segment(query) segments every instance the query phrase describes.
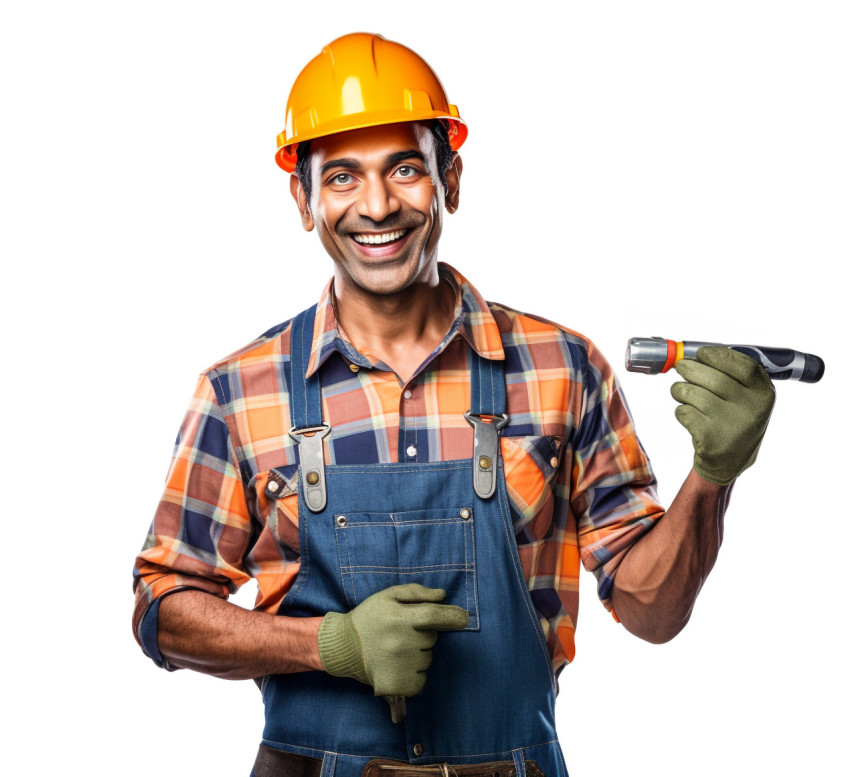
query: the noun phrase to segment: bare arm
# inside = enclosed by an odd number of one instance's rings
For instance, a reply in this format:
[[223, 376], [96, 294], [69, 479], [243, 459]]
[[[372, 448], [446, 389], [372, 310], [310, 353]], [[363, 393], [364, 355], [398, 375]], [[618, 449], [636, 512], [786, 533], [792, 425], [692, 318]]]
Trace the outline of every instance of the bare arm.
[[722, 539], [724, 517], [732, 484], [721, 486], [707, 482], [692, 469], [670, 507], [653, 529], [636, 543], [623, 560], [614, 579], [612, 605], [619, 620], [630, 632], [650, 642], [659, 643], [668, 641], [678, 634], [689, 620], [697, 596], [716, 560]]
[[244, 609], [217, 597], [198, 590], [183, 590], [169, 595], [162, 600], [158, 620], [158, 646], [160, 651], [173, 665], [229, 679], [249, 679], [266, 675], [323, 669], [318, 650], [318, 632], [322, 618], [298, 618], [278, 616]]
[[724, 514], [734, 480], [754, 462], [774, 404], [775, 390], [764, 368], [748, 357], [722, 347], [701, 347], [694, 360], [686, 359], [677, 363], [676, 370], [686, 381], [673, 384], [671, 394], [680, 403], [675, 416], [691, 434], [694, 447], [694, 466], [670, 508], [651, 531], [638, 541], [625, 557], [614, 579], [612, 602], [615, 612], [629, 631], [651, 642], [666, 642], [680, 632], [690, 617], [696, 597], [716, 560], [722, 539]]

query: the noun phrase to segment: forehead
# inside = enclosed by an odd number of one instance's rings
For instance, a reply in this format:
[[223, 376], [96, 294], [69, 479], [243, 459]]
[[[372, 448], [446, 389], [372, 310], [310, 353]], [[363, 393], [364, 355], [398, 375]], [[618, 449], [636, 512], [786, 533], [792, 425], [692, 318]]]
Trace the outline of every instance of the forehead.
[[365, 165], [371, 161], [379, 162], [392, 155], [407, 151], [416, 152], [426, 156], [427, 150], [424, 146], [422, 128], [412, 122], [404, 122], [348, 131], [316, 139], [311, 144], [311, 153], [316, 155], [320, 164], [336, 159], [355, 160]]

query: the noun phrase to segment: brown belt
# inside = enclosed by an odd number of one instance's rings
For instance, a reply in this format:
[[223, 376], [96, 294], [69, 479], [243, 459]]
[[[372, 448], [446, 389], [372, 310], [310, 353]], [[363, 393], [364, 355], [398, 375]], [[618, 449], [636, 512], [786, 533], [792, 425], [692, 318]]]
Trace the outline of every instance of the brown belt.
[[[476, 764], [453, 765], [449, 764], [415, 765], [402, 762], [380, 759], [375, 759], [368, 762], [362, 773], [362, 777], [424, 777], [429, 774], [438, 777], [516, 777], [516, 769], [513, 761], [505, 761]], [[252, 772], [252, 777], [320, 777], [322, 760], [274, 749], [261, 744]], [[530, 760], [526, 762], [526, 777], [545, 777], [535, 760]]]
[[[436, 777], [516, 777], [517, 773], [514, 761], [504, 761], [475, 764], [453, 765], [449, 764], [415, 765], [399, 762], [376, 759], [369, 762], [362, 773], [362, 777], [422, 777], [427, 774]], [[526, 764], [526, 777], [545, 777], [535, 760], [528, 760]]]
[[320, 777], [322, 761], [315, 758], [277, 750], [261, 744], [252, 772], [252, 777]]

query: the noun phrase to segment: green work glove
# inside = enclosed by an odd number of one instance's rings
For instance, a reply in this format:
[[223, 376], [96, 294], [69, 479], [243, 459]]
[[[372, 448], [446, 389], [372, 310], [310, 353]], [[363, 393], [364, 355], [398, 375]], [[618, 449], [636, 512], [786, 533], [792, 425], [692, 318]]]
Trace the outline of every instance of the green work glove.
[[322, 621], [318, 637], [320, 658], [326, 671], [331, 675], [354, 678], [373, 687], [377, 696], [412, 696], [423, 690], [426, 678], [425, 672], [430, 665], [438, 630], [462, 629], [469, 623], [469, 613], [461, 607], [439, 604], [445, 597], [445, 591], [416, 584], [407, 584], [387, 588], [372, 595], [348, 613], [329, 612]]
[[677, 382], [671, 388], [672, 396], [681, 404], [675, 411], [677, 420], [690, 432], [695, 450], [694, 469], [703, 479], [719, 485], [729, 484], [754, 462], [774, 404], [775, 389], [764, 368], [750, 357], [725, 347], [703, 346], [696, 352], [696, 359], [682, 359], [676, 365], [676, 370], [687, 382]]

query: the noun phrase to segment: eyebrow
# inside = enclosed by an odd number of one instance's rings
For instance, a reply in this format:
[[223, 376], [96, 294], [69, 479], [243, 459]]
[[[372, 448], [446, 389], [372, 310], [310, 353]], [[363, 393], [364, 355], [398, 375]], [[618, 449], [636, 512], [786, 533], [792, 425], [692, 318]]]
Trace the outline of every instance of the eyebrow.
[[426, 160], [421, 152], [417, 150], [411, 149], [412, 150], [396, 152], [392, 154], [388, 157], [388, 166], [392, 166], [402, 161], [409, 159], [417, 159], [425, 164]]
[[329, 170], [336, 167], [341, 167], [347, 169], [358, 169], [360, 166], [356, 160], [348, 158], [342, 158], [331, 160], [323, 164], [320, 170], [320, 175], [324, 175]]
[[[386, 162], [387, 167], [391, 167], [402, 161], [410, 159], [417, 159], [427, 165], [426, 161], [423, 155], [419, 150], [411, 149], [392, 153], [387, 157]], [[358, 160], [350, 158], [339, 158], [330, 160], [323, 164], [320, 170], [320, 176], [322, 176], [330, 169], [339, 167], [344, 169], [357, 170], [361, 168], [361, 164]]]

